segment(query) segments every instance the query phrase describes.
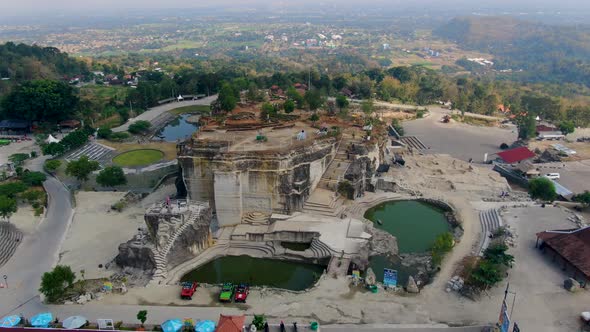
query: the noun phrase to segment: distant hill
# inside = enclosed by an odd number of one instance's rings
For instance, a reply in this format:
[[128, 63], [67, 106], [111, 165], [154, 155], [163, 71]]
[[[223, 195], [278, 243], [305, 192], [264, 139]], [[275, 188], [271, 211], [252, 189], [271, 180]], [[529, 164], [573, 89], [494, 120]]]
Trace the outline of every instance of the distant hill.
[[53, 47], [44, 47], [34, 46], [9, 42], [5, 44], [0, 44], [0, 76], [3, 80], [0, 89], [0, 94], [7, 91], [12, 85], [29, 80], [42, 79], [59, 79], [79, 75], [83, 75], [87, 73], [88, 69], [85, 63], [70, 57], [66, 54]]
[[590, 26], [551, 26], [538, 23], [523, 21], [508, 17], [489, 17], [471, 16], [467, 17], [456, 18], [434, 31], [434, 35], [456, 42], [464, 48], [475, 49], [493, 54], [495, 58], [496, 69], [522, 69], [526, 71], [520, 77], [532, 81], [546, 81], [578, 83], [590, 86]]

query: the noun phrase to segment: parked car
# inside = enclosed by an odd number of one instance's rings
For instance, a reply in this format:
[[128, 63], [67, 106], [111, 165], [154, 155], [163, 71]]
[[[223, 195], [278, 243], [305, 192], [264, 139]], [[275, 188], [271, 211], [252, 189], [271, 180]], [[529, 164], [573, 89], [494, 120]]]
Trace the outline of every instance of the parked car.
[[548, 173], [544, 176], [546, 177], [553, 180], [560, 179], [560, 174], [558, 173]]
[[192, 297], [196, 291], [196, 290], [198, 286], [197, 282], [185, 282], [183, 283], [182, 284], [181, 295], [181, 299], [190, 300], [192, 300]]
[[236, 289], [235, 294], [234, 300], [236, 303], [239, 302], [245, 303], [248, 295], [249, 293], [249, 286], [246, 284], [239, 284]]
[[224, 302], [231, 302], [234, 292], [235, 286], [231, 283], [224, 283], [221, 290], [219, 297], [219, 301]]

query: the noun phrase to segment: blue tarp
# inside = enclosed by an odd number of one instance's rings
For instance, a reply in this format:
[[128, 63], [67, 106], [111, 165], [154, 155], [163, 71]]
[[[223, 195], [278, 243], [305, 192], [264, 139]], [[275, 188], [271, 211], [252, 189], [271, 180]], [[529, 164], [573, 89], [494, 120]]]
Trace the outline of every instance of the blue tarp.
[[19, 324], [21, 320], [20, 316], [14, 315], [10, 316], [7, 316], [1, 319], [0, 322], [0, 327], [13, 327]]
[[181, 330], [184, 325], [183, 321], [179, 319], [170, 319], [161, 324], [161, 325], [163, 332], [177, 332]]
[[51, 322], [52, 322], [53, 318], [51, 313], [40, 313], [30, 319], [32, 327], [42, 327], [47, 328]]
[[214, 321], [208, 320], [202, 320], [204, 321], [200, 321], [195, 324], [195, 332], [214, 332], [215, 330], [216, 324]]

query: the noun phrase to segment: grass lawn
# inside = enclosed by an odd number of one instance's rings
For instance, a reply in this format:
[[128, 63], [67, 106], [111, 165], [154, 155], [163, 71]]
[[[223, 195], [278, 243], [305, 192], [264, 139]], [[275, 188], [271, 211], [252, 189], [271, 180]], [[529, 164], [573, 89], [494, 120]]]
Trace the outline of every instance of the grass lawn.
[[176, 143], [170, 142], [153, 142], [138, 144], [139, 143], [121, 142], [113, 142], [106, 140], [98, 140], [98, 142], [105, 145], [116, 149], [119, 154], [135, 150], [143, 150], [147, 149], [158, 150], [164, 153], [164, 160], [172, 160], [176, 159]]
[[133, 150], [120, 154], [113, 159], [113, 163], [123, 167], [134, 167], [150, 165], [159, 161], [164, 157], [164, 153], [162, 151], [153, 149], [140, 149], [138, 150]]
[[210, 106], [208, 105], [194, 105], [190, 106], [186, 106], [174, 109], [169, 111], [171, 113], [177, 115], [189, 113], [210, 113]]

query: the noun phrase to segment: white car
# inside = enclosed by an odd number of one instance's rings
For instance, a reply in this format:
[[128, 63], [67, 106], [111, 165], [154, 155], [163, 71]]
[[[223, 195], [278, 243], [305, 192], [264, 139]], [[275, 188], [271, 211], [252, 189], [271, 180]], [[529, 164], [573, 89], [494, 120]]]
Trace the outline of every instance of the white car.
[[547, 178], [554, 180], [560, 179], [560, 174], [558, 173], [548, 173], [544, 176]]

